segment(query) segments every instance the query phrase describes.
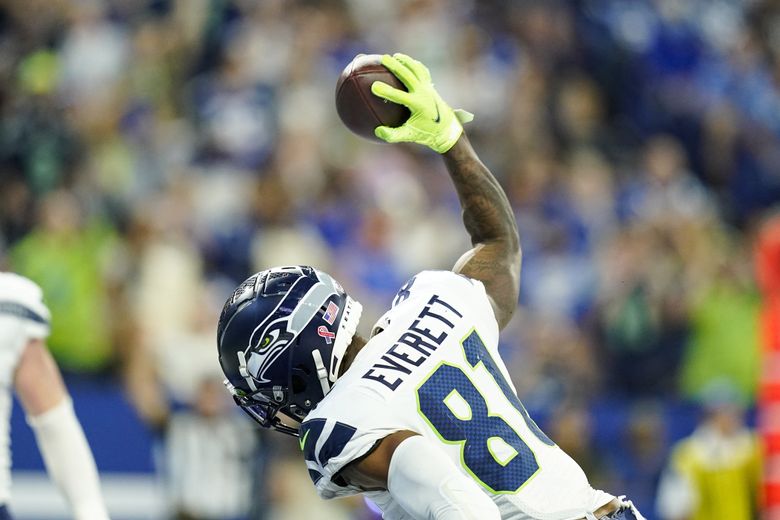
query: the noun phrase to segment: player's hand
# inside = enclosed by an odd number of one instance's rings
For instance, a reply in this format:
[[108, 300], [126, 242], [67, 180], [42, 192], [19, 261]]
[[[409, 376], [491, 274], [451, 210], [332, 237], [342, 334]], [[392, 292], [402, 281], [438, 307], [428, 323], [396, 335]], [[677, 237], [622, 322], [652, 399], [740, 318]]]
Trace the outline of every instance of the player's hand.
[[462, 124], [472, 120], [474, 115], [462, 110], [454, 110], [447, 105], [436, 91], [432, 82], [429, 70], [420, 62], [400, 53], [392, 55], [383, 55], [381, 63], [397, 77], [407, 88], [408, 92], [397, 89], [381, 81], [374, 82], [371, 87], [372, 93], [381, 98], [408, 107], [412, 115], [404, 124], [396, 128], [380, 126], [375, 129], [376, 136], [389, 143], [406, 142], [413, 142], [427, 146], [441, 154], [445, 153], [457, 142], [463, 131]]

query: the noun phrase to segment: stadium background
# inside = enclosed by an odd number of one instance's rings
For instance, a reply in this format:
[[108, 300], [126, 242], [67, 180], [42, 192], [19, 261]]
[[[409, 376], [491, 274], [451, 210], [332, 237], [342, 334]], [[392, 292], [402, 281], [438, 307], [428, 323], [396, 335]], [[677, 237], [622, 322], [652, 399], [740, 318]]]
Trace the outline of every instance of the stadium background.
[[[252, 518], [368, 518], [360, 500], [336, 506], [317, 503], [292, 441], [253, 433], [247, 420], [235, 415], [218, 383], [213, 335], [220, 305], [234, 285], [256, 270], [282, 263], [310, 263], [332, 273], [366, 306], [365, 333], [406, 277], [423, 268], [448, 268], [467, 246], [454, 193], [438, 158], [418, 148], [370, 144], [348, 134], [335, 115], [332, 92], [339, 72], [356, 53], [404, 51], [428, 64], [444, 99], [477, 114], [467, 129], [479, 153], [505, 187], [516, 212], [524, 254], [520, 313], [503, 335], [502, 351], [524, 402], [546, 431], [584, 466], [595, 486], [630, 496], [652, 520], [657, 483], [673, 442], [693, 431], [704, 403], [727, 395], [747, 406], [754, 424], [760, 346], [759, 323], [762, 301], [753, 268], [757, 238], [780, 194], [780, 5], [770, 0], [391, 1], [213, 0], [7, 0], [0, 5], [0, 267], [27, 275], [42, 285], [55, 319], [50, 345], [66, 374], [117, 518], [162, 518], [168, 496], [195, 504], [205, 518], [241, 517], [242, 493], [255, 489]], [[15, 510], [21, 518], [59, 518], [63, 511], [42, 479], [40, 458], [19, 410], [14, 413]]]

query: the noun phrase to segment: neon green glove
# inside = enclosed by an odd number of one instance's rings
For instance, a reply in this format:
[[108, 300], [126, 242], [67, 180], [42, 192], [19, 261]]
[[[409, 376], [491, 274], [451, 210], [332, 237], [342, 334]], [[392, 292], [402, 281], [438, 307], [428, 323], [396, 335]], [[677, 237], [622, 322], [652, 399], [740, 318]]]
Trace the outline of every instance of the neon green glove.
[[389, 143], [412, 142], [424, 145], [441, 154], [447, 152], [459, 139], [463, 131], [462, 123], [467, 123], [473, 119], [473, 115], [463, 110], [454, 110], [445, 103], [434, 88], [429, 70], [420, 62], [397, 52], [394, 56], [383, 55], [381, 63], [397, 77], [407, 88], [408, 92], [397, 89], [381, 81], [375, 81], [371, 87], [372, 93], [381, 98], [408, 107], [411, 112], [409, 119], [402, 125], [396, 128], [380, 126], [375, 129], [375, 136]]

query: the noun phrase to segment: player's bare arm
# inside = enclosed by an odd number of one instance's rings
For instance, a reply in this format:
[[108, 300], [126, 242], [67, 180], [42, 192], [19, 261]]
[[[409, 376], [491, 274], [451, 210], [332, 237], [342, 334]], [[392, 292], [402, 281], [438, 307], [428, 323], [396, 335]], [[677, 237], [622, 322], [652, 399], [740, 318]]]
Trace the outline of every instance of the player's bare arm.
[[[48, 349], [45, 340], [50, 330], [50, 312], [44, 303], [41, 289], [33, 281], [11, 273], [0, 273], [0, 346], [7, 355], [3, 358], [4, 370], [12, 379], [13, 387], [21, 403], [49, 475], [71, 505], [72, 518], [79, 520], [108, 520], [108, 513], [101, 494], [97, 469], [90, 449], [57, 364]], [[8, 482], [8, 477], [0, 475], [0, 482]], [[11, 391], [7, 384], [2, 391]], [[7, 432], [7, 423], [3, 429]]]
[[464, 133], [453, 147], [443, 155], [444, 160], [458, 194], [463, 211], [463, 221], [474, 248], [464, 254], [454, 267], [454, 271], [483, 282], [495, 313], [499, 328], [504, 328], [513, 315], [518, 300], [521, 253], [517, 228], [513, 212], [506, 195], [499, 183], [477, 156]]
[[71, 505], [74, 517], [78, 520], [108, 519], [108, 515], [101, 493], [97, 469], [90, 449], [80, 424], [74, 413], [72, 403], [57, 365], [42, 339], [30, 340], [23, 352], [14, 375], [14, 386], [27, 416], [27, 420], [34, 432], [48, 472], [53, 480], [61, 490]]
[[30, 341], [23, 352], [15, 373], [15, 388], [24, 409], [30, 416], [38, 416], [54, 408], [67, 398], [67, 393], [58, 368], [43, 340], [37, 339]]
[[504, 327], [512, 317], [516, 306], [519, 288], [520, 247], [516, 224], [510, 204], [501, 186], [485, 165], [480, 161], [463, 131], [462, 122], [469, 122], [473, 116], [465, 111], [451, 109], [434, 89], [429, 71], [422, 63], [402, 54], [382, 57], [382, 64], [402, 82], [408, 91], [400, 90], [380, 81], [374, 82], [371, 89], [376, 96], [408, 107], [411, 115], [405, 124], [396, 128], [381, 126], [375, 129], [376, 136], [388, 142], [413, 142], [427, 146], [442, 155], [459, 197], [463, 212], [463, 220], [474, 247], [459, 260], [455, 267], [455, 271], [483, 282], [490, 299], [500, 328]]

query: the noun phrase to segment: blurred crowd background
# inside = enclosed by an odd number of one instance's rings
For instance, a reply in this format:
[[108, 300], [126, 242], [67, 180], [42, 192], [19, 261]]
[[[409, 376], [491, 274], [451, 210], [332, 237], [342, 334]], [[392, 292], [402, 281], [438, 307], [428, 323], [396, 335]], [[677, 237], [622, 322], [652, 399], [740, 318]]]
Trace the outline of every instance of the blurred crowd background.
[[[341, 69], [358, 53], [406, 52], [427, 64], [444, 99], [477, 115], [466, 129], [478, 152], [504, 186], [515, 209], [524, 253], [520, 308], [500, 346], [522, 399], [553, 439], [583, 465], [595, 486], [631, 497], [649, 519], [754, 518], [759, 462], [751, 455], [728, 475], [730, 492], [745, 494], [743, 513], [697, 514], [706, 498], [696, 497], [685, 438], [728, 443], [729, 434], [750, 445], [759, 370], [761, 301], [753, 265], [756, 235], [780, 197], [780, 3], [772, 0], [457, 0], [6, 0], [0, 3], [0, 268], [25, 274], [42, 286], [54, 317], [50, 347], [76, 389], [76, 402], [102, 470], [123, 468], [113, 459], [136, 451], [160, 477], [172, 516], [191, 519], [369, 518], [361, 500], [326, 505], [316, 500], [293, 441], [262, 435], [234, 411], [220, 382], [213, 337], [220, 307], [235, 285], [254, 272], [278, 264], [311, 264], [331, 273], [366, 306], [365, 334], [406, 278], [424, 268], [449, 268], [468, 245], [453, 189], [437, 156], [419, 148], [372, 144], [349, 134], [334, 114], [334, 86]], [[131, 421], [144, 425], [124, 430], [119, 451], [103, 428]], [[133, 431], [152, 439], [136, 442]]]

